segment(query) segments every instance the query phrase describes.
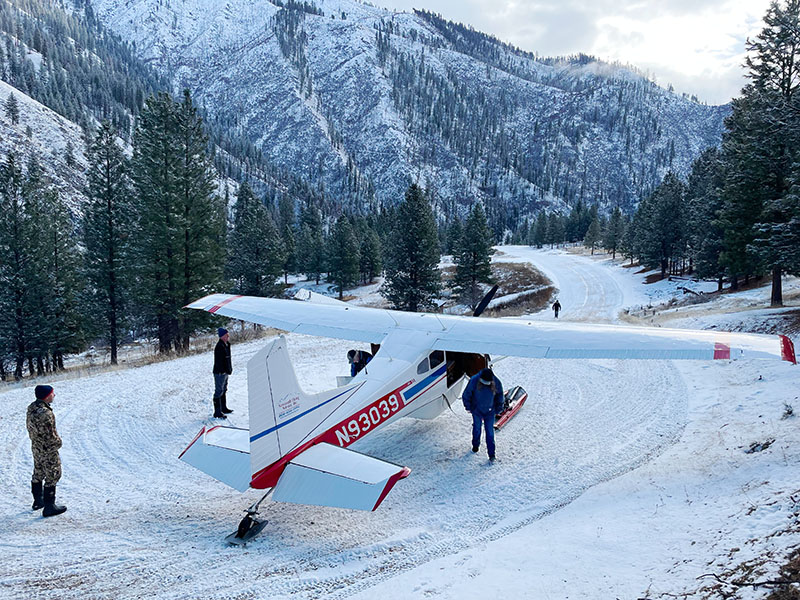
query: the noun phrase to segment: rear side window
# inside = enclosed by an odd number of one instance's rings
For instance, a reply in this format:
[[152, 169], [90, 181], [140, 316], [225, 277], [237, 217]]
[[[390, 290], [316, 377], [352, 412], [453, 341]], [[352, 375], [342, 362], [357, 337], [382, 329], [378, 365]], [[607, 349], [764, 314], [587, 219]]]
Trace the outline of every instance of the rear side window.
[[428, 371], [429, 369], [429, 361], [427, 357], [425, 359], [420, 362], [417, 368], [417, 372], [418, 374], [422, 374]]

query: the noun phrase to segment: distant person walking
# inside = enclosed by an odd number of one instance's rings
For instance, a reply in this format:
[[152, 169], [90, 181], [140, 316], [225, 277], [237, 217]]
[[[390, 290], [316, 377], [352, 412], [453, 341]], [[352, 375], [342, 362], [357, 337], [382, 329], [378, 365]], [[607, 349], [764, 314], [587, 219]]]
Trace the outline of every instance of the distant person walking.
[[213, 372], [215, 384], [215, 389], [213, 401], [214, 407], [214, 418], [226, 419], [228, 414], [234, 412], [227, 407], [226, 398], [228, 379], [232, 372], [231, 350], [228, 331], [224, 328], [218, 328], [218, 334], [219, 338], [214, 351], [214, 359]]
[[56, 428], [55, 418], [51, 405], [56, 393], [50, 385], [36, 385], [35, 390], [36, 400], [27, 407], [26, 423], [31, 443], [34, 465], [31, 487], [33, 498], [33, 510], [43, 509], [43, 517], [58, 515], [66, 511], [66, 506], [55, 505], [56, 486], [62, 474], [59, 450], [63, 444]]
[[471, 377], [462, 395], [462, 399], [465, 409], [472, 414], [473, 419], [472, 440], [472, 451], [477, 453], [480, 447], [481, 429], [485, 429], [488, 455], [491, 461], [495, 460], [495, 450], [494, 429], [495, 415], [503, 409], [504, 401], [502, 384], [489, 368], [485, 368], [477, 374]]
[[557, 319], [560, 311], [561, 309], [561, 305], [560, 303], [557, 299], [552, 306], [554, 313], [555, 318]]

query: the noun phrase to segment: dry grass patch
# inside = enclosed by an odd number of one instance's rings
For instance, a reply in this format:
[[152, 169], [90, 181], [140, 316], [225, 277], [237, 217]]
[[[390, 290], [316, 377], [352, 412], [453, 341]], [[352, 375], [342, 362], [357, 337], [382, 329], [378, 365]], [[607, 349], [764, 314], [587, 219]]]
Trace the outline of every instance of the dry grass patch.
[[[500, 262], [491, 264], [493, 281], [499, 286], [494, 298], [498, 298], [519, 293], [518, 297], [498, 307], [486, 310], [485, 315], [493, 317], [504, 316], [517, 316], [532, 313], [547, 307], [555, 291], [549, 279], [530, 263]], [[443, 286], [452, 292], [453, 282], [456, 271], [456, 266], [449, 266], [441, 269]], [[452, 293], [452, 300], [445, 304], [445, 308], [456, 305], [459, 301]]]
[[534, 313], [546, 308], [550, 305], [555, 289], [553, 286], [545, 286], [531, 293], [520, 297], [498, 308], [487, 309], [484, 314], [490, 317], [519, 316]]

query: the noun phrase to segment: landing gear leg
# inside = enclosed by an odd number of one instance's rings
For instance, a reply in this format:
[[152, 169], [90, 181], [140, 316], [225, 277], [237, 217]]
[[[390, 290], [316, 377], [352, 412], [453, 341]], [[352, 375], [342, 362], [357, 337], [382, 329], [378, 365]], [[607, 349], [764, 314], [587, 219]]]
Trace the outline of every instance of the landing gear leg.
[[240, 522], [237, 528], [237, 531], [227, 536], [225, 539], [229, 544], [243, 546], [266, 526], [267, 521], [260, 521], [256, 519], [260, 504], [271, 494], [272, 490], [271, 488], [262, 498], [249, 507], [246, 511], [246, 515]]

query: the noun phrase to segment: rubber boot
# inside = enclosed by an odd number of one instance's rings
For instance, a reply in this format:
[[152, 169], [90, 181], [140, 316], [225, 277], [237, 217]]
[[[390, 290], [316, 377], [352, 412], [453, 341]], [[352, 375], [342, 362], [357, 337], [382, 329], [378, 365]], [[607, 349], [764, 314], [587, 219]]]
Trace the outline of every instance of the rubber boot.
[[45, 486], [43, 489], [43, 496], [44, 502], [43, 517], [49, 517], [64, 513], [68, 509], [64, 506], [55, 504], [56, 490], [56, 486]]
[[214, 409], [214, 413], [213, 417], [216, 418], [227, 419], [227, 416], [221, 412], [221, 399], [217, 397], [213, 397]]
[[34, 501], [33, 500], [32, 510], [39, 510], [44, 507], [43, 490], [43, 482], [31, 482], [31, 488]]
[[228, 408], [227, 406], [226, 393], [223, 393], [220, 400], [221, 400], [221, 412], [224, 414], [229, 414], [234, 412], [233, 410]]

